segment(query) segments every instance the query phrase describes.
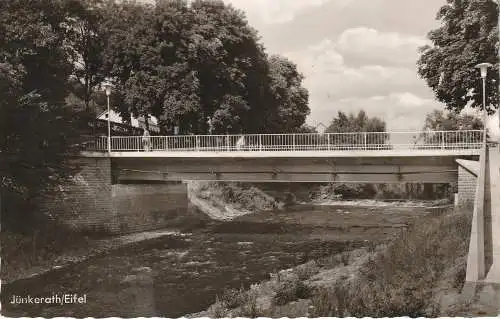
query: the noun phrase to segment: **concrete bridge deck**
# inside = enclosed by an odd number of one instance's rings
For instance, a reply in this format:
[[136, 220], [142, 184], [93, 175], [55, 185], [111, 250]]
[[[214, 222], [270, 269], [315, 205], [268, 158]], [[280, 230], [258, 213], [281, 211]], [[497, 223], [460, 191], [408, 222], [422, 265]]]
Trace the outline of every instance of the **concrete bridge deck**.
[[441, 149], [397, 150], [340, 150], [294, 151], [181, 151], [177, 150], [165, 151], [160, 150], [154, 151], [113, 151], [109, 153], [105, 152], [88, 151], [82, 152], [82, 156], [89, 157], [135, 158], [338, 158], [361, 157], [427, 157], [431, 156], [442, 157], [475, 156], [479, 156], [481, 150], [476, 148], [468, 149]]

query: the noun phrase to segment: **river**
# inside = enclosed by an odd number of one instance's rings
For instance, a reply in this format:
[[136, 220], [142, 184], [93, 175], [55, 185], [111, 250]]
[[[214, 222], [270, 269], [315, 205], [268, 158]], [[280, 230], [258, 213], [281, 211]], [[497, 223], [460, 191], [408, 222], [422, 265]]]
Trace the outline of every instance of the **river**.
[[[412, 219], [427, 213], [425, 208], [407, 208], [399, 206], [381, 207], [319, 206], [299, 205], [288, 208], [284, 211], [265, 212], [242, 216], [230, 222], [214, 222], [205, 227], [188, 233], [168, 236], [149, 241], [97, 258], [31, 279], [15, 282], [2, 288], [2, 315], [14, 317], [25, 316], [128, 317], [130, 302], [120, 297], [124, 286], [121, 282], [136, 267], [149, 266], [155, 273], [154, 292], [157, 317], [177, 317], [206, 309], [227, 288], [247, 288], [251, 284], [267, 279], [270, 273], [297, 265], [313, 259], [366, 245], [370, 241], [386, 240], [389, 236], [403, 227]], [[63, 293], [86, 294], [86, 303], [61, 305], [55, 304], [9, 304], [13, 295], [50, 296]]]

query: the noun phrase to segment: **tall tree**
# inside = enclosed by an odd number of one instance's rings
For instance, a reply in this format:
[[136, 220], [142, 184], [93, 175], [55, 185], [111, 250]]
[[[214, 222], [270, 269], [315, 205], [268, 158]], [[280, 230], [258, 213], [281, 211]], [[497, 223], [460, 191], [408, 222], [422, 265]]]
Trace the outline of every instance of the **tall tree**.
[[264, 90], [267, 84], [268, 67], [266, 55], [255, 30], [249, 26], [244, 13], [219, 0], [196, 0], [190, 5], [194, 15], [194, 22], [191, 35], [192, 44], [195, 53], [191, 63], [197, 71], [199, 82], [199, 92], [200, 102], [203, 107], [199, 120], [203, 130], [207, 130], [205, 118], [211, 117], [215, 132], [219, 133], [256, 132], [262, 129], [262, 115], [266, 106]]
[[74, 68], [72, 75], [74, 87], [73, 92], [82, 99], [86, 110], [90, 110], [90, 105], [95, 89], [104, 81], [106, 71], [104, 68], [104, 50], [106, 45], [108, 33], [108, 29], [103, 27], [103, 23], [107, 5], [101, 0], [65, 0], [66, 18], [66, 34], [65, 38], [70, 51], [71, 62]]
[[156, 115], [160, 120], [160, 124], [167, 133], [171, 133], [174, 126], [179, 126], [182, 134], [189, 133], [206, 134], [210, 123], [214, 133], [263, 132], [267, 129], [274, 132], [300, 127], [309, 111], [307, 91], [301, 86], [302, 76], [298, 73], [294, 64], [282, 58], [268, 58], [255, 30], [249, 26], [243, 13], [219, 0], [196, 0], [189, 3], [182, 0], [162, 0], [152, 6], [131, 2], [115, 3], [109, 13], [113, 16], [104, 23], [110, 33], [105, 55], [105, 66], [116, 85], [115, 105], [120, 105], [117, 110], [123, 115]]
[[69, 152], [79, 150], [79, 117], [66, 107], [65, 101], [68, 91], [68, 81], [72, 68], [69, 57], [69, 51], [65, 43], [65, 31], [63, 27], [66, 17], [63, 1], [13, 0], [0, 2], [0, 95], [0, 156], [1, 186], [23, 195], [28, 199], [33, 198], [45, 189], [55, 185], [72, 171], [66, 156]]
[[445, 104], [448, 110], [459, 112], [468, 104], [482, 109], [482, 84], [478, 70], [474, 68], [478, 63], [487, 62], [494, 64], [494, 68], [489, 73], [487, 80], [487, 109], [491, 114], [498, 105], [499, 64], [498, 59], [499, 40], [498, 33], [498, 3], [493, 0], [447, 0], [447, 4], [441, 7], [436, 18], [441, 21], [441, 26], [429, 32], [428, 37], [432, 44], [421, 48], [421, 55], [417, 63], [419, 75], [426, 81], [428, 86], [433, 90], [437, 99]]
[[269, 63], [270, 65], [269, 72], [271, 80], [270, 84], [273, 101], [273, 105], [276, 109], [276, 117], [274, 125], [282, 132], [292, 132], [303, 125], [307, 116], [310, 112], [308, 104], [308, 91], [302, 85], [303, 75], [298, 72], [297, 67], [294, 63], [287, 59], [278, 55], [270, 56]]

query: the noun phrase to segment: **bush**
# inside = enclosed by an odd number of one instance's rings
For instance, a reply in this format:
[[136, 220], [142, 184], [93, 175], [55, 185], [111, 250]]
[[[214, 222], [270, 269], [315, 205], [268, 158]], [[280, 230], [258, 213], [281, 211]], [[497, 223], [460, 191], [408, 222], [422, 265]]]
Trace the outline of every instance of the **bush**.
[[208, 310], [210, 317], [215, 318], [221, 318], [226, 317], [229, 312], [227, 308], [225, 306], [223, 302], [222, 303], [218, 297], [217, 296], [216, 301]]
[[311, 317], [342, 317], [346, 315], [348, 304], [348, 292], [344, 286], [337, 284], [333, 289], [329, 288], [320, 288], [316, 290], [313, 297], [311, 298], [312, 306]]
[[288, 303], [299, 299], [303, 299], [307, 298], [311, 296], [311, 291], [309, 287], [302, 281], [295, 277], [293, 278], [288, 278], [280, 282], [278, 288], [274, 297], [273, 302], [277, 305], [284, 305]]
[[263, 315], [263, 310], [258, 307], [257, 301], [257, 297], [255, 292], [250, 291], [246, 294], [243, 302], [241, 306], [238, 310], [233, 313], [234, 316], [239, 317], [244, 317], [253, 318], [258, 317]]
[[225, 290], [220, 298], [220, 302], [224, 304], [225, 307], [229, 309], [233, 309], [241, 305], [245, 302], [247, 298], [246, 293], [245, 293], [243, 288], [238, 289], [227, 289]]

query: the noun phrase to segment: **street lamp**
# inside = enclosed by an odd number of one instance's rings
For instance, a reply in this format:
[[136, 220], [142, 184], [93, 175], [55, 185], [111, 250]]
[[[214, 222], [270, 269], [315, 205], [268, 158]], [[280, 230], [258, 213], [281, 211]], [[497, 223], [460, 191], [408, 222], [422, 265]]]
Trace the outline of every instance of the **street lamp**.
[[475, 66], [480, 70], [480, 74], [482, 79], [483, 95], [483, 121], [484, 125], [483, 134], [483, 147], [486, 148], [486, 136], [487, 120], [486, 99], [486, 80], [488, 69], [488, 68], [493, 66], [492, 64], [488, 63], [481, 63]]
[[110, 116], [111, 116], [110, 109], [110, 98], [112, 87], [113, 86], [109, 83], [105, 83], [107, 84], [104, 84], [105, 91], [107, 98], [107, 108], [108, 132], [108, 141], [107, 145], [108, 149], [108, 153], [111, 153], [111, 135]]

